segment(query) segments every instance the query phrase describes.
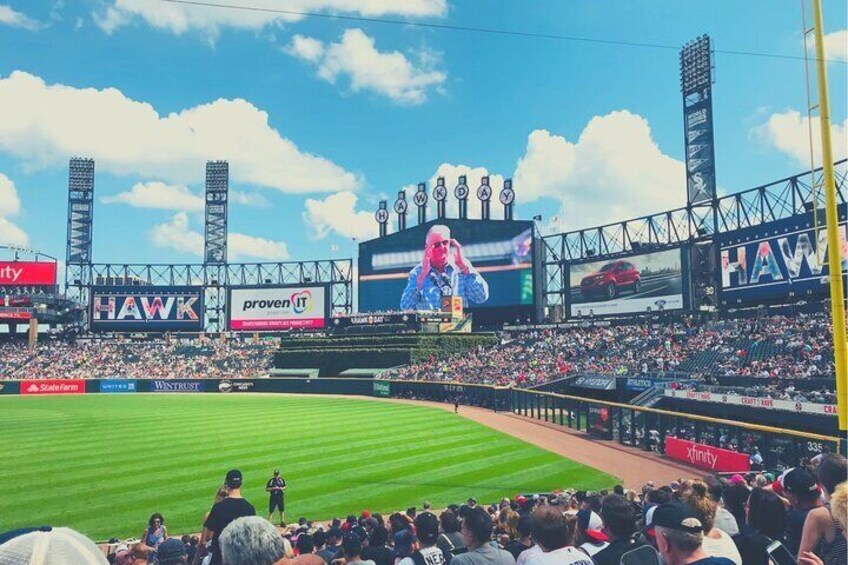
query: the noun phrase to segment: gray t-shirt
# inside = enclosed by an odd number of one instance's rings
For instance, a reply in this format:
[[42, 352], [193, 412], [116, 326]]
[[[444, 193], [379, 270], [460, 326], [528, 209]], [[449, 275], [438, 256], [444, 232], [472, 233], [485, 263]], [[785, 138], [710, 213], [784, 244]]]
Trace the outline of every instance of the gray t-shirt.
[[451, 565], [515, 565], [515, 558], [508, 551], [493, 547], [489, 542], [474, 550], [454, 556], [451, 561]]
[[739, 529], [737, 521], [733, 514], [720, 505], [717, 510], [714, 522], [714, 527], [724, 532], [730, 536], [735, 536], [739, 534]]

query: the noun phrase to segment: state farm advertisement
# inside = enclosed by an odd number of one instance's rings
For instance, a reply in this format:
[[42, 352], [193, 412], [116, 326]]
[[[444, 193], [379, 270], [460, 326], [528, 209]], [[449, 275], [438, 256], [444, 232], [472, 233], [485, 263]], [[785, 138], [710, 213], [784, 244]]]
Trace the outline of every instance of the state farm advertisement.
[[84, 394], [86, 389], [85, 380], [79, 379], [48, 379], [44, 380], [23, 380], [20, 384], [20, 394], [25, 395], [66, 394]]
[[235, 331], [257, 331], [325, 328], [329, 294], [326, 287], [322, 286], [298, 287], [233, 288], [230, 293], [228, 329]]
[[748, 455], [672, 437], [665, 437], [665, 455], [670, 458], [688, 463], [694, 466], [717, 472], [746, 472], [750, 470], [750, 463]]
[[56, 262], [36, 261], [0, 261], [0, 286], [55, 286], [57, 283], [57, 266]]

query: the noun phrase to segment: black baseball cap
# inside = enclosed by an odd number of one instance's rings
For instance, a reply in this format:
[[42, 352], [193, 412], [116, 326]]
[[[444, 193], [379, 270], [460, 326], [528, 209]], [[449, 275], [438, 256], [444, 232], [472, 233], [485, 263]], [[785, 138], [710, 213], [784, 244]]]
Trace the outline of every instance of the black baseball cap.
[[228, 471], [226, 475], [225, 482], [226, 486], [230, 488], [238, 488], [242, 485], [243, 477], [241, 471], [237, 469], [233, 469]]
[[805, 469], [800, 467], [796, 467], [787, 473], [783, 479], [783, 487], [786, 492], [798, 495], [803, 495], [819, 491], [815, 477]]
[[186, 555], [185, 545], [179, 539], [171, 537], [160, 544], [157, 550], [157, 557], [160, 563], [179, 563], [180, 558]]
[[654, 511], [648, 528], [652, 530], [656, 527], [661, 527], [693, 534], [703, 534], [703, 525], [688, 506], [677, 503], [659, 505]]

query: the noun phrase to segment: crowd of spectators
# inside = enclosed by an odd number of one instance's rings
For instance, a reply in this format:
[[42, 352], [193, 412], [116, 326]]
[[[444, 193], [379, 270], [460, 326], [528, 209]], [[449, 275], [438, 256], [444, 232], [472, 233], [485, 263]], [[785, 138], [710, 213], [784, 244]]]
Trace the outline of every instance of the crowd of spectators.
[[767, 565], [781, 553], [805, 565], [845, 565], [848, 494], [846, 460], [842, 455], [824, 454], [813, 461], [810, 467], [795, 467], [776, 477], [761, 472], [676, 481], [664, 486], [650, 482], [637, 490], [628, 490], [619, 485], [609, 491], [591, 492], [567, 490], [550, 493], [521, 494], [480, 505], [474, 497], [435, 513], [427, 501], [421, 510], [411, 508], [386, 515], [366, 510], [326, 523], [300, 518], [296, 524], [276, 526], [256, 514], [255, 507], [241, 496], [243, 475], [237, 470], [229, 470], [203, 523], [201, 536], [168, 537], [163, 515], [155, 513], [140, 538], [99, 546], [68, 528], [21, 530], [0, 534], [0, 563], [28, 563], [36, 552], [45, 563], [239, 565], [605, 565], [663, 563], [667, 565]]
[[823, 313], [811, 314], [779, 315], [750, 319], [722, 320], [700, 323], [691, 318], [667, 324], [648, 323], [535, 330], [504, 335], [500, 343], [493, 347], [481, 347], [447, 359], [432, 359], [395, 370], [384, 376], [401, 379], [440, 381], [444, 380], [502, 385], [530, 386], [578, 374], [595, 373], [628, 375], [657, 374], [700, 380], [723, 376], [750, 376], [773, 380], [832, 376], [834, 372], [829, 318]]
[[99, 340], [68, 342], [51, 340], [40, 343], [33, 349], [18, 341], [0, 342], [0, 379], [119, 378], [153, 378], [158, 379], [181, 378], [241, 378], [267, 375], [271, 367], [276, 343], [212, 339], [195, 339], [164, 342], [103, 341]]

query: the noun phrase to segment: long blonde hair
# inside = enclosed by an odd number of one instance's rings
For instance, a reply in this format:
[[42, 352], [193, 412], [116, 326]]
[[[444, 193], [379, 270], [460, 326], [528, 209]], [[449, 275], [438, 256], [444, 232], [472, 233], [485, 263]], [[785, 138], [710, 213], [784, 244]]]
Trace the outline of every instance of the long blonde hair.
[[708, 484], [701, 480], [686, 481], [686, 488], [682, 490], [681, 499], [695, 514], [698, 520], [702, 523], [704, 533], [707, 534], [714, 528], [715, 516], [717, 509], [717, 503], [710, 497]]

